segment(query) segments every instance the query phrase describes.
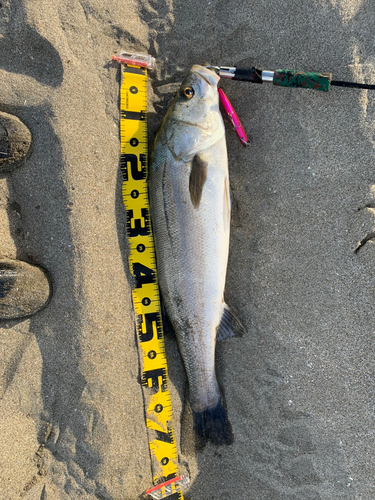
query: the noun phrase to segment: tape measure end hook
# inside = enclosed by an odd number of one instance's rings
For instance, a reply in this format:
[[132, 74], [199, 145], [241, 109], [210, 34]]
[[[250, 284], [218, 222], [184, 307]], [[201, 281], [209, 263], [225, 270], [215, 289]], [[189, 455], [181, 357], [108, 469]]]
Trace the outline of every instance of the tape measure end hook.
[[155, 58], [149, 55], [140, 54], [122, 51], [112, 56], [112, 60], [116, 61], [122, 64], [128, 64], [143, 67], [149, 69], [153, 69], [155, 65]]

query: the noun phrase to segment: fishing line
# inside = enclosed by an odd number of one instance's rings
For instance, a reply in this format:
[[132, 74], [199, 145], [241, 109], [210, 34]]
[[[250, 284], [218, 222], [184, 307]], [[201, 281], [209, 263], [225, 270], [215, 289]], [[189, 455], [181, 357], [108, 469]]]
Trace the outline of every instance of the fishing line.
[[331, 80], [331, 85], [344, 87], [353, 88], [375, 90], [375, 85], [370, 84], [358, 83], [354, 82], [350, 82]]

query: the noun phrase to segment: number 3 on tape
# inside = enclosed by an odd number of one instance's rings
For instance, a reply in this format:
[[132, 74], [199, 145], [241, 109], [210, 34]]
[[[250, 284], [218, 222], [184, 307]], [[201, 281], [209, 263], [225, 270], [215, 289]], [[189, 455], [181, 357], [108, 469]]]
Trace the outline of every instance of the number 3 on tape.
[[123, 176], [122, 196], [127, 213], [127, 232], [130, 248], [129, 265], [130, 271], [135, 279], [135, 286], [133, 290], [133, 301], [137, 319], [137, 327], [143, 391], [154, 487], [146, 491], [147, 494], [156, 499], [168, 498], [172, 500], [183, 500], [182, 490], [187, 487], [187, 478], [178, 474], [178, 459], [172, 423], [172, 412], [170, 394], [168, 388], [168, 374], [165, 350], [153, 235], [151, 227], [147, 180], [148, 172], [147, 101], [147, 68], [155, 61], [149, 56], [140, 56], [122, 52], [112, 58], [122, 63], [121, 104], [120, 134], [121, 138], [121, 168]]

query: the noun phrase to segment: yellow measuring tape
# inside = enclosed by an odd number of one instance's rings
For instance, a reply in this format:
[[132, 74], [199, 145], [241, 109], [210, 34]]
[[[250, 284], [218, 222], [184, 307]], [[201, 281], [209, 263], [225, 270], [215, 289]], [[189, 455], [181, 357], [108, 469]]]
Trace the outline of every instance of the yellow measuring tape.
[[147, 178], [148, 174], [147, 98], [147, 68], [135, 65], [121, 65], [122, 78], [121, 89], [121, 116], [120, 123], [121, 145], [121, 168], [123, 175], [122, 197], [127, 213], [127, 234], [130, 246], [129, 269], [135, 280], [133, 292], [133, 301], [137, 319], [138, 344], [139, 348], [146, 419], [154, 486], [146, 492], [156, 499], [166, 498], [183, 500], [182, 490], [185, 484], [186, 478], [178, 474], [178, 459], [172, 423], [172, 411], [170, 394], [168, 388], [168, 376], [156, 265], [154, 243], [151, 225]]

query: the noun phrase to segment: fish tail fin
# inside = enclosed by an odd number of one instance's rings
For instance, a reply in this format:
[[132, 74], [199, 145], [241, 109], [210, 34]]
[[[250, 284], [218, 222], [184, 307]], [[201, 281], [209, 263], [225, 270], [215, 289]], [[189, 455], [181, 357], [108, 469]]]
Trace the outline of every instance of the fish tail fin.
[[206, 443], [209, 441], [216, 445], [229, 445], [233, 443], [234, 439], [231, 425], [228, 419], [227, 411], [223, 403], [221, 397], [216, 406], [205, 410], [202, 412], [192, 412], [193, 414], [194, 430], [196, 435]]

